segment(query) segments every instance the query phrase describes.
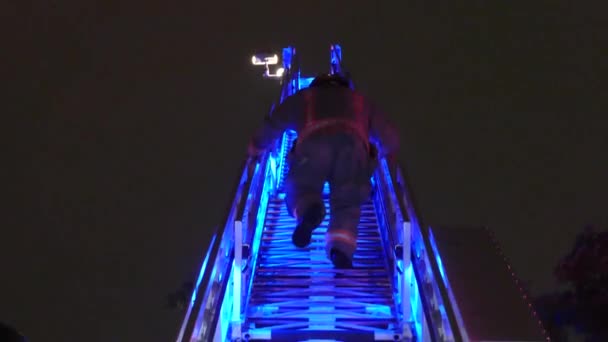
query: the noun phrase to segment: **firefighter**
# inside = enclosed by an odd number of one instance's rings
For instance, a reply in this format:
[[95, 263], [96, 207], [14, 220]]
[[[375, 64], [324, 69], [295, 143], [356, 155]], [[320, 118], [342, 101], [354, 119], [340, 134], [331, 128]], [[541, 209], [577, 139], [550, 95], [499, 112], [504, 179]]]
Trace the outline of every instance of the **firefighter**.
[[379, 158], [393, 156], [399, 145], [398, 134], [381, 111], [360, 93], [351, 89], [350, 82], [344, 77], [335, 74], [317, 76], [308, 87], [287, 98], [266, 117], [262, 126], [249, 143], [249, 157], [257, 158], [289, 128], [297, 132], [297, 138], [288, 156], [289, 171], [285, 181], [286, 204], [291, 216], [296, 218], [297, 224], [291, 239], [296, 247], [304, 248], [310, 244], [312, 232], [322, 223], [326, 214], [322, 193], [325, 182], [329, 182], [330, 192], [329, 205], [331, 213], [326, 236], [326, 250], [329, 258], [336, 268], [352, 268], [352, 262], [356, 247], [361, 205], [369, 198], [371, 191], [370, 179]]

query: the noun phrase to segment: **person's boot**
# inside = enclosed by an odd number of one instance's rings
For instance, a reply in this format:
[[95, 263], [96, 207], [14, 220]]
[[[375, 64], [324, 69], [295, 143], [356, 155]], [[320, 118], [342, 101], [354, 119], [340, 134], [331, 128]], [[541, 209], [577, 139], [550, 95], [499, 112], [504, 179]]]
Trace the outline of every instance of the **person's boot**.
[[324, 218], [326, 213], [324, 204], [322, 202], [316, 203], [310, 206], [304, 213], [299, 224], [296, 227], [293, 233], [292, 238], [293, 244], [298, 247], [301, 248], [307, 247], [311, 242], [312, 233], [322, 222]]
[[340, 269], [349, 269], [353, 268], [353, 264], [352, 259], [348, 257], [345, 253], [336, 248], [332, 248], [330, 252], [330, 258], [335, 268]]

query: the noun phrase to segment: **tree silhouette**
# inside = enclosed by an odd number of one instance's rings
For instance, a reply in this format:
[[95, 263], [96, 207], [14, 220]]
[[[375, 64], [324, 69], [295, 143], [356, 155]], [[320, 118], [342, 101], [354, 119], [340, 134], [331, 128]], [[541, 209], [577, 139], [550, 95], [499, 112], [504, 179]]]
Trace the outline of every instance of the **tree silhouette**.
[[556, 277], [560, 283], [569, 285], [566, 291], [541, 296], [535, 300], [536, 308], [551, 336], [553, 341], [570, 341], [574, 335], [587, 342], [608, 341], [608, 326], [604, 317], [608, 317], [608, 231], [598, 231], [588, 224], [577, 237], [573, 246], [569, 253], [561, 259], [554, 271]]

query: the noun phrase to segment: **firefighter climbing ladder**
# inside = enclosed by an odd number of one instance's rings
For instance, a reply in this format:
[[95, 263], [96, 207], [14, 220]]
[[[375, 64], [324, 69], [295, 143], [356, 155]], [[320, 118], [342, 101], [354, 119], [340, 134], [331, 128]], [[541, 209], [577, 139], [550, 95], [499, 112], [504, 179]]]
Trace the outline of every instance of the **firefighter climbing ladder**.
[[[187, 310], [176, 341], [483, 341], [543, 341], [545, 337], [532, 312], [524, 301], [503, 260], [485, 237], [486, 229], [431, 228], [425, 225], [413, 201], [412, 192], [401, 168], [383, 159], [372, 178], [373, 196], [363, 207], [353, 270], [336, 270], [325, 256], [323, 241], [327, 218], [315, 232], [310, 246], [299, 250], [291, 244], [291, 234], [296, 221], [288, 215], [284, 202], [283, 182], [288, 171], [286, 156], [296, 136], [295, 132], [288, 130], [260, 160], [245, 160], [242, 174], [234, 190], [234, 199], [227, 211], [224, 223], [215, 233], [208, 248]], [[281, 54], [259, 54], [252, 57], [252, 64], [264, 67], [264, 77], [278, 79], [281, 85], [280, 101], [309, 85], [313, 78], [301, 76], [296, 49], [287, 46]], [[330, 47], [330, 73], [344, 74], [341, 47], [337, 44]], [[470, 262], [476, 258], [484, 259], [477, 266]], [[488, 274], [477, 280], [474, 275], [483, 272]], [[326, 206], [329, 189], [326, 185], [324, 192]]]

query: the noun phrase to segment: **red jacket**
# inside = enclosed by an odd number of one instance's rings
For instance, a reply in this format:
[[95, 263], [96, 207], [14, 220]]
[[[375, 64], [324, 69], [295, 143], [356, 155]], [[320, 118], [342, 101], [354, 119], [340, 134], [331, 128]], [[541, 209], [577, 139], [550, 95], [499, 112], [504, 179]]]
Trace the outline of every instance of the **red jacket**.
[[359, 93], [348, 88], [330, 87], [332, 88], [316, 87], [302, 90], [293, 95], [286, 98], [270, 115], [265, 118], [263, 125], [252, 138], [250, 145], [250, 150], [264, 150], [278, 138], [286, 129], [291, 129], [297, 132], [299, 144], [309, 135], [323, 129], [344, 130], [358, 136], [367, 143], [371, 141], [380, 145], [382, 155], [393, 154], [399, 148], [399, 137], [397, 132], [384, 115], [378, 108]]

